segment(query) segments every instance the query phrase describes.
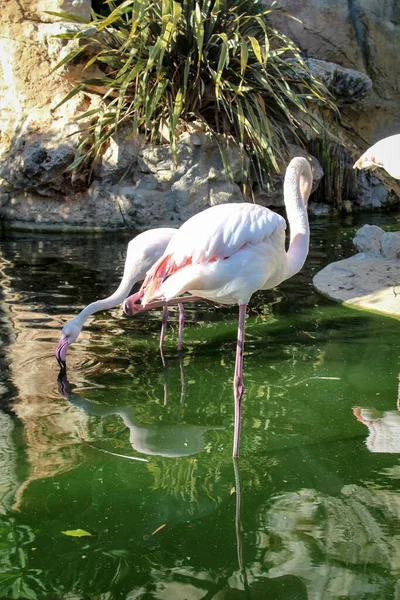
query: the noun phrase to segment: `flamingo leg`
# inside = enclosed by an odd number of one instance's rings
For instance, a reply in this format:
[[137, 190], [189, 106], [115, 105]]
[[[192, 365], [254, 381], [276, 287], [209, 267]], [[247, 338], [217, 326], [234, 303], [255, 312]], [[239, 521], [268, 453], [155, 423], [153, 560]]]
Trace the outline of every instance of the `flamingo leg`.
[[239, 449], [240, 428], [241, 414], [241, 402], [244, 390], [243, 379], [243, 361], [244, 339], [246, 312], [247, 304], [239, 305], [239, 314], [238, 331], [236, 357], [234, 379], [234, 433], [233, 454], [233, 458], [237, 458]]
[[161, 329], [159, 346], [161, 353], [162, 355], [163, 353], [163, 347], [165, 335], [167, 321], [168, 319], [168, 306], [164, 304], [163, 308], [162, 319], [162, 325]]
[[179, 312], [179, 322], [178, 343], [178, 350], [181, 350], [183, 333], [183, 329], [185, 320], [185, 314], [183, 305], [180, 301], [178, 304]]

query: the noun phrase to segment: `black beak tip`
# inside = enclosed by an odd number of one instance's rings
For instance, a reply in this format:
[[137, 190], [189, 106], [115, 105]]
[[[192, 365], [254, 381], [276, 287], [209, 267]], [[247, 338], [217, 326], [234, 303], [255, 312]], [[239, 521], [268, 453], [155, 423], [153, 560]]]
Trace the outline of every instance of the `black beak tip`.
[[131, 315], [131, 314], [128, 303], [125, 300], [122, 306], [122, 309], [125, 316], [130, 317]]
[[58, 353], [57, 355], [56, 353], [56, 358], [61, 370], [64, 371], [66, 371], [66, 361], [62, 360]]

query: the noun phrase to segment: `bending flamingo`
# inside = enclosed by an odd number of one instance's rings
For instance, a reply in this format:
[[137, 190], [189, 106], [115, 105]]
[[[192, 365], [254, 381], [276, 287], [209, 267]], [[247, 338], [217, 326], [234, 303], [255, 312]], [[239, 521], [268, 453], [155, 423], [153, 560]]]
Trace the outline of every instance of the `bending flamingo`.
[[[92, 303], [87, 306], [74, 318], [64, 325], [55, 354], [61, 368], [65, 368], [66, 362], [66, 356], [68, 348], [78, 337], [82, 328], [88, 317], [96, 312], [114, 307], [127, 297], [135, 283], [143, 280], [147, 271], [162, 254], [178, 230], [171, 228], [160, 228], [150, 230], [142, 233], [129, 242], [127, 252], [122, 279], [116, 291], [109, 297]], [[184, 317], [183, 305], [179, 302], [179, 321], [178, 350], [181, 346]], [[160, 340], [160, 349], [162, 347], [169, 308], [163, 304], [163, 316]], [[133, 302], [139, 297], [137, 293], [131, 296]]]
[[255, 290], [273, 288], [300, 271], [308, 254], [309, 242], [309, 232], [307, 205], [312, 183], [312, 175], [308, 160], [298, 157], [291, 160], [287, 169], [284, 182], [284, 197], [290, 228], [290, 244], [287, 253], [285, 249], [285, 235], [286, 223], [284, 218], [264, 207], [249, 203], [227, 204], [214, 206], [191, 218], [182, 225], [167, 247], [163, 255], [149, 271], [139, 293], [145, 308], [152, 308], [151, 300], [161, 298], [166, 301], [189, 301], [195, 298], [176, 298], [187, 292], [198, 297], [224, 304], [238, 303], [239, 307], [239, 318], [234, 383], [234, 396], [235, 408], [233, 458], [238, 456], [241, 401], [243, 393], [243, 352], [246, 306]]
[[364, 169], [374, 169], [377, 167], [383, 167], [388, 173], [388, 174], [397, 179], [400, 179], [400, 134], [387, 137], [379, 141], [367, 150], [355, 163], [353, 168]]

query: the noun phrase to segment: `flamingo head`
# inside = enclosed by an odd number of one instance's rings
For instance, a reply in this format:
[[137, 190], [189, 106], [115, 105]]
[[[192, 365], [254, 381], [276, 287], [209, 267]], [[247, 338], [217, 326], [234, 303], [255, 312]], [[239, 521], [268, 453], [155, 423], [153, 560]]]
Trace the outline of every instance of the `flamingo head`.
[[80, 333], [81, 327], [73, 318], [72, 320], [65, 324], [62, 330], [60, 338], [55, 353], [58, 362], [61, 368], [65, 368], [66, 364], [66, 357], [68, 346], [76, 340]]

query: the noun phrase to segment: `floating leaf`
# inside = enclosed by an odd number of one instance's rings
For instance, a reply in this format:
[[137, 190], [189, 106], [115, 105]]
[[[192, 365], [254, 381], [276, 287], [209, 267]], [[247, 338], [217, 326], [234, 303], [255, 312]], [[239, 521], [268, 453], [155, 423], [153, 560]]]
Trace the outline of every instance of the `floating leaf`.
[[153, 531], [151, 535], [153, 535], [160, 531], [161, 530], [165, 527], [166, 527], [166, 523], [160, 526], [154, 531]]
[[83, 537], [88, 536], [92, 537], [92, 534], [85, 530], [81, 529], [74, 529], [76, 530], [72, 530], [62, 531], [63, 534], [68, 536], [75, 537]]

